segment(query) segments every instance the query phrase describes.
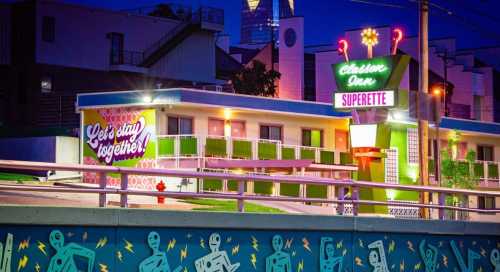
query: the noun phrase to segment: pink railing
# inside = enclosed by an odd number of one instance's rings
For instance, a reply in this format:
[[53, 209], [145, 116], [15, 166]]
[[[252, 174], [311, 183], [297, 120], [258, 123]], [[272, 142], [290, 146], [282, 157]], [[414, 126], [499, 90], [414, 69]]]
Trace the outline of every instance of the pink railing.
[[[493, 197], [500, 197], [500, 192], [493, 192], [426, 186], [393, 184], [362, 181], [355, 181], [348, 179], [337, 179], [300, 176], [273, 176], [244, 174], [205, 172], [163, 169], [145, 169], [122, 167], [36, 162], [0, 160], [0, 168], [28, 170], [91, 172], [100, 174], [99, 188], [81, 188], [16, 185], [0, 185], [0, 190], [15, 190], [28, 191], [51, 192], [99, 193], [99, 206], [103, 208], [106, 204], [106, 194], [119, 194], [121, 207], [128, 207], [128, 195], [161, 196], [179, 198], [202, 198], [235, 199], [238, 203], [238, 211], [244, 211], [244, 200], [286, 201], [291, 202], [332, 203], [338, 204], [338, 212], [342, 214], [344, 204], [353, 204], [353, 215], [357, 215], [358, 205], [373, 205], [415, 207], [425, 209], [439, 209], [439, 219], [444, 219], [444, 210], [484, 213], [500, 213], [500, 209], [485, 209], [451, 206], [445, 204], [446, 195], [484, 196]], [[128, 188], [128, 179], [129, 175], [176, 177], [235, 180], [239, 182], [238, 193], [222, 193], [151, 191], [147, 191]], [[344, 199], [343, 194], [337, 199], [252, 195], [244, 195], [244, 181], [260, 181], [312, 185], [322, 185], [335, 186], [340, 189], [351, 188], [351, 199]], [[359, 188], [368, 188], [391, 189], [406, 191], [438, 193], [438, 204], [431, 204], [391, 201], [359, 200]], [[106, 186], [106, 176], [110, 173], [116, 173], [121, 175], [120, 188], [111, 188]]]

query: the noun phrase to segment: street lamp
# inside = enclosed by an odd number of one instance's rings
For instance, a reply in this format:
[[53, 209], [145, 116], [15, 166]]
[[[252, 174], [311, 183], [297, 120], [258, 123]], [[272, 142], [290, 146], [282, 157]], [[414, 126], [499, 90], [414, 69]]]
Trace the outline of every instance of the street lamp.
[[[435, 105], [436, 103], [435, 113], [436, 141], [436, 145], [435, 164], [435, 178], [440, 187], [441, 185], [441, 156], [440, 151], [441, 153], [440, 142], [440, 132], [439, 130], [441, 118], [441, 97], [443, 96], [445, 99], [445, 104], [446, 102], [446, 92], [444, 88], [436, 87], [432, 88], [432, 93], [436, 100]], [[446, 110], [446, 104], [445, 105]]]

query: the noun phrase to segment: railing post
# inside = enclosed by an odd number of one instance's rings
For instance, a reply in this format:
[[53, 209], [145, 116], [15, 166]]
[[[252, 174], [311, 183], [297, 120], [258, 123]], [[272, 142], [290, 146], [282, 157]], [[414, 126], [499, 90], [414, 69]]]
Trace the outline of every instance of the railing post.
[[438, 217], [440, 220], [444, 220], [445, 218], [445, 209], [443, 207], [445, 204], [446, 194], [441, 192], [439, 192], [438, 195], [438, 204], [439, 206]]
[[359, 199], [359, 188], [357, 187], [352, 187], [352, 191], [351, 198], [352, 198], [353, 202], [352, 209], [353, 216], [357, 216], [358, 214], [358, 210], [359, 204], [355, 202], [354, 201], [358, 201]]
[[[100, 174], [99, 172], [99, 188], [102, 189], [106, 189], [107, 177], [106, 173], [105, 172], [101, 172]], [[99, 207], [105, 207], [107, 202], [106, 197], [106, 193], [99, 193]]]
[[[245, 181], [241, 180], [238, 180], [238, 194], [239, 196], [243, 196], [244, 192], [244, 186]], [[244, 200], [240, 198], [239, 198], [237, 202], [238, 204], [238, 211], [240, 212], [244, 212]]]
[[[345, 188], [340, 186], [338, 186], [338, 200], [343, 201], [345, 198]], [[337, 206], [337, 214], [342, 215], [344, 214], [344, 204], [343, 202], [339, 202]]]
[[[122, 173], [121, 176], [121, 190], [127, 190], [128, 188], [128, 174]], [[120, 206], [125, 208], [126, 207], [128, 206], [128, 195], [126, 192], [122, 192], [120, 196]]]

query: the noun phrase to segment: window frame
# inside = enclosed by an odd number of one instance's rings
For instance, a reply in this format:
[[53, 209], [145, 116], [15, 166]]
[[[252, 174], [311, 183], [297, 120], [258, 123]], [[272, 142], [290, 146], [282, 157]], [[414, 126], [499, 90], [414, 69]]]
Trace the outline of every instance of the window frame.
[[[491, 209], [495, 209], [496, 205], [496, 199], [495, 197], [485, 196], [478, 196], [477, 199], [477, 208], [482, 210]], [[492, 207], [486, 207], [486, 199], [492, 199]]]
[[[283, 143], [284, 135], [284, 126], [283, 124], [269, 123], [259, 123], [259, 139], [268, 140], [275, 140], [273, 139], [268, 139], [262, 138], [261, 132], [261, 128], [265, 126], [267, 126], [269, 130], [269, 127], [274, 127], [278, 127], [280, 130], [280, 137], [279, 142], [280, 140], [282, 144]], [[268, 132], [270, 136], [270, 131], [268, 131]]]
[[[324, 148], [324, 129], [319, 128], [307, 127], [301, 127], [300, 134], [300, 140], [299, 145], [302, 146], [318, 148]], [[311, 130], [309, 131], [315, 130], [319, 130], [320, 132], [320, 147], [316, 147], [312, 146], [311, 145], [307, 146], [303, 144], [303, 131], [306, 130]]]
[[[166, 117], [166, 135], [194, 135], [195, 127], [195, 121], [194, 123], [195, 118], [193, 116], [183, 115], [179, 115], [167, 114]], [[181, 129], [180, 120], [182, 119], [190, 119], [191, 121], [191, 133], [189, 134], [180, 134]], [[169, 125], [169, 118], [177, 118], [178, 132], [177, 134], [169, 134], [168, 127], [169, 129], [168, 123]]]
[[[483, 144], [477, 144], [476, 147], [476, 159], [480, 161], [483, 161], [494, 162], [495, 160], [495, 147], [493, 145]], [[491, 160], [484, 160], [484, 147], [491, 148]], [[483, 159], [481, 160], [479, 158], [479, 149], [480, 147], [483, 148], [483, 152], [482, 153]]]

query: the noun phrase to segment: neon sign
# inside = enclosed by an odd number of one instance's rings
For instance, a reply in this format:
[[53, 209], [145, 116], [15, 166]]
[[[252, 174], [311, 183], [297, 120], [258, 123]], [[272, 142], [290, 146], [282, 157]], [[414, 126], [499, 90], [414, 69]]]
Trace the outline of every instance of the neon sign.
[[336, 109], [343, 109], [366, 108], [372, 108], [391, 107], [395, 106], [395, 92], [391, 90], [383, 90], [385, 91], [363, 92], [335, 93], [334, 100], [334, 105]]

